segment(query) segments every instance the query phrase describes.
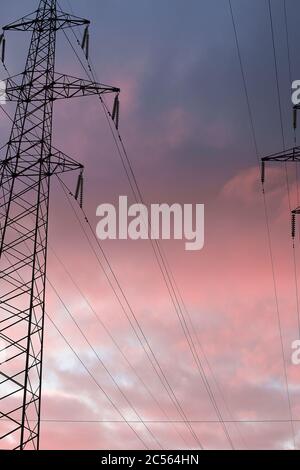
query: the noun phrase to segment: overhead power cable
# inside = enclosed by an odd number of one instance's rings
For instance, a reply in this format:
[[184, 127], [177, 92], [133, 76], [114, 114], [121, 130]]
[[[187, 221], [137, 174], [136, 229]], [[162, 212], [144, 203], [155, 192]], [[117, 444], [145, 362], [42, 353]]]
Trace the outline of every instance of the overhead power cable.
[[[79, 294], [84, 300], [93, 314], [97, 322], [104, 330], [114, 345], [121, 355], [124, 361], [136, 377], [155, 404], [165, 417], [168, 421], [170, 419], [165, 410], [149, 387], [145, 381], [138, 372], [127, 356], [123, 351], [121, 347], [116, 340], [98, 314], [88, 298], [83, 292], [71, 273], [66, 267], [62, 260], [58, 256], [50, 245], [50, 249], [55, 258], [69, 278], [74, 286], [77, 290]], [[179, 434], [180, 438], [184, 441], [185, 445], [187, 444], [182, 434], [178, 432], [178, 428], [174, 427], [174, 430]]]
[[[11, 120], [12, 120], [11, 116], [4, 110], [4, 107], [3, 109], [1, 105], [1, 108], [5, 113], [7, 117]], [[182, 439], [183, 439], [185, 443], [186, 445], [186, 442], [184, 437], [177, 429], [177, 431]], [[121, 302], [121, 301], [118, 297], [118, 301]], [[157, 373], [156, 369], [154, 367], [155, 372]], [[115, 293], [117, 296], [116, 290]], [[30, 133], [32, 133], [31, 131]]]
[[139, 422], [143, 424], [148, 432], [151, 436], [160, 449], [164, 449], [160, 443], [149, 427], [145, 424], [143, 419], [132, 402], [123, 391], [117, 381], [109, 370], [97, 351], [88, 338], [81, 327], [78, 322], [72, 314], [70, 310], [65, 303], [55, 287], [52, 282], [48, 278], [48, 282], [54, 292], [59, 299], [69, 317], [78, 330], [93, 353], [112, 381], [127, 404], [133, 411], [138, 418], [139, 418]]
[[[275, 275], [275, 270], [272, 247], [270, 225], [264, 188], [262, 188], [264, 211], [266, 224], [267, 236], [271, 268], [276, 311], [277, 322], [280, 339], [281, 355], [283, 364], [285, 385], [285, 392], [287, 396], [288, 405], [290, 416], [290, 420], [292, 435], [292, 437], [294, 444], [295, 449], [295, 437], [291, 411], [291, 406], [288, 381], [286, 364], [284, 350], [282, 330], [278, 299], [277, 286]], [[245, 94], [246, 101], [252, 136], [259, 173], [260, 173], [260, 160], [253, 116], [251, 107], [246, 78], [239, 42], [236, 23], [233, 11], [231, 0], [228, 0], [230, 12], [230, 15], [233, 27], [235, 40], [241, 73], [242, 76], [243, 90]], [[284, 141], [284, 135], [283, 137], [283, 143]]]
[[121, 417], [123, 422], [125, 422], [145, 448], [149, 449], [148, 445], [144, 441], [126, 418], [122, 412], [110, 397], [90, 370], [86, 365], [84, 361], [81, 359], [79, 355], [58, 327], [52, 318], [46, 313], [48, 319], [58, 333], [64, 340], [64, 341], [68, 346], [92, 380], [97, 386], [105, 396], [111, 405], [115, 410]]
[[[152, 247], [172, 302], [193, 357], [210, 400], [223, 427], [226, 436], [230, 444], [231, 448], [234, 448], [233, 443], [226, 427], [223, 421], [222, 415], [220, 411], [202, 365], [190, 331], [183, 312], [171, 277], [161, 248], [157, 240], [154, 242], [151, 240]], [[125, 171], [135, 198], [137, 202], [143, 203], [143, 199], [130, 161], [117, 125], [116, 130], [118, 140], [116, 138], [110, 120], [114, 121], [113, 115], [109, 110], [105, 102], [101, 96], [98, 96], [101, 102], [119, 153]], [[87, 65], [89, 72], [86, 69], [74, 48], [66, 33], [64, 34], [88, 76], [95, 81], [97, 79], [89, 61]], [[124, 162], [122, 153], [124, 154], [129, 170], [129, 172]], [[80, 46], [80, 41], [73, 30], [76, 41]], [[118, 142], [119, 140], [121, 147], [121, 151]]]
[[[181, 405], [154, 352], [142, 328], [138, 319], [131, 306], [125, 293], [118, 280], [109, 260], [100, 244], [99, 246], [103, 257], [108, 267], [110, 273], [117, 287], [115, 287], [91, 241], [84, 226], [75, 209], [68, 195], [74, 196], [67, 187], [62, 180], [58, 177], [68, 201], [81, 228], [91, 249], [115, 296], [134, 333], [142, 347], [153, 369], [167, 393], [172, 402], [179, 413], [183, 418], [187, 424], [187, 426], [198, 445], [202, 448], [202, 444], [200, 442], [198, 437], [195, 432], [189, 424], [186, 414]], [[87, 224], [90, 224], [85, 214], [85, 220]], [[127, 309], [129, 310], [131, 317], [128, 315]]]
[[[103, 362], [95, 350], [92, 346], [89, 341], [80, 328], [78, 324], [74, 318], [71, 314], [69, 310], [68, 311], [73, 321], [77, 327], [83, 335], [95, 354], [96, 354], [98, 359], [112, 379], [122, 395], [138, 417], [140, 417], [127, 398], [105, 366]], [[57, 291], [53, 285], [48, 278], [48, 281], [55, 293], [66, 309], [68, 309], [67, 308], [62, 299], [58, 294]], [[155, 437], [150, 429], [145, 425], [146, 428], [153, 438], [157, 443], [159, 446], [159, 448], [163, 448], [162, 447]], [[11, 120], [12, 120], [11, 116], [4, 109], [0, 104], [1, 109], [5, 112], [6, 116]], [[17, 221], [15, 224], [15, 231], [21, 234], [21, 232], [16, 227], [20, 225]], [[19, 273], [16, 274], [20, 277], [21, 281], [23, 281], [23, 280]], [[142, 425], [143, 424], [143, 420], [141, 419], [140, 421]], [[22, 229], [22, 226], [20, 226], [20, 229]], [[7, 261], [9, 262], [8, 258]], [[16, 261], [18, 261], [17, 258]]]
[[[126, 418], [118, 407], [109, 396], [103, 388], [90, 370], [86, 365], [84, 361], [80, 357], [80, 356], [75, 350], [65, 336], [61, 331], [52, 318], [46, 313], [45, 314], [50, 322], [76, 357], [81, 364], [92, 380], [97, 386], [108, 400], [117, 413], [120, 415], [123, 420], [122, 422], [125, 422], [134, 433], [146, 449], [150, 449], [147, 445], [132, 426]], [[57, 293], [56, 289], [53, 289], [56, 295], [57, 295], [60, 301], [62, 301], [61, 297]], [[11, 264], [11, 262], [6, 255], [4, 255], [8, 263]], [[23, 280], [21, 274], [17, 273], [18, 277]], [[52, 288], [53, 286], [48, 279], [47, 279]], [[30, 420], [27, 421], [30, 422]], [[138, 422], [141, 423], [141, 421]]]

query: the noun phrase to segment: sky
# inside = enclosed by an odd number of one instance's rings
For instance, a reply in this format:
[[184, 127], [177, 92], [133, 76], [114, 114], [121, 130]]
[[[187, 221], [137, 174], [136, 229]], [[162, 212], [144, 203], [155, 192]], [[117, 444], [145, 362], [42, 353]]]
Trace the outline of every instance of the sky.
[[[290, 231], [290, 208], [297, 207], [299, 192], [295, 166], [267, 165], [265, 188], [265, 206], [228, 0], [72, 0], [72, 11], [78, 16], [91, 19], [90, 56], [100, 82], [121, 87], [120, 130], [145, 203], [205, 203], [205, 246], [200, 252], [186, 252], [182, 241], [162, 241], [161, 245], [185, 306], [184, 311], [201, 364], [200, 370], [191, 352], [149, 241], [106, 241], [101, 244], [131, 307], [117, 299], [99, 263], [105, 261], [90, 232], [92, 249], [61, 188], [55, 181], [52, 186], [48, 264], [47, 312], [64, 336], [60, 336], [50, 320], [46, 317], [41, 436], [41, 449], [140, 449], [144, 448], [191, 449], [230, 449], [230, 441], [235, 449], [285, 449], [300, 448], [300, 367], [291, 363], [291, 342], [299, 338], [297, 294], [300, 252], [297, 238], [293, 249]], [[126, 195], [133, 203], [133, 197], [102, 108], [95, 97], [54, 104], [54, 145], [85, 165], [84, 207], [95, 233], [97, 221], [95, 208], [102, 203], [116, 203], [120, 195]], [[268, 2], [264, 0], [232, 0], [233, 9], [260, 158], [283, 149]], [[286, 149], [293, 146], [291, 80], [300, 79], [298, 59], [299, 30], [297, 22], [300, 6], [296, 0], [286, 0], [290, 53], [291, 75], [289, 69], [283, 0], [271, 0], [280, 100]], [[128, 319], [134, 313], [191, 426], [185, 422], [159, 380]], [[30, 38], [27, 33], [7, 33], [6, 65], [12, 76], [23, 70]], [[57, 71], [80, 77], [85, 74], [63, 34], [58, 34]], [[1, 21], [3, 25], [32, 11], [38, 6], [35, 0], [18, 0], [1, 5]], [[10, 122], [0, 113], [0, 135], [2, 144], [6, 142]], [[70, 1], [59, 0], [63, 10], [70, 11]], [[69, 311], [86, 336], [86, 341], [70, 316]], [[68, 176], [67, 181], [74, 189], [76, 181]], [[6, 104], [6, 111], [13, 113], [13, 104]], [[286, 383], [288, 387], [293, 426], [291, 420]], [[214, 396], [213, 404], [205, 382]], [[72, 33], [67, 34], [76, 47]]]

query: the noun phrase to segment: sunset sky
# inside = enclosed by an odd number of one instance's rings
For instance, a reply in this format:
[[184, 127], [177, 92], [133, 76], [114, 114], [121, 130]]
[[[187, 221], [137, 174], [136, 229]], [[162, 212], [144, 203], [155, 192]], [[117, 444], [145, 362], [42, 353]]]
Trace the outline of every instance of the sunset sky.
[[[287, 167], [272, 163], [267, 166], [265, 192], [271, 247], [271, 255], [262, 190], [228, 0], [59, 0], [60, 7], [81, 17], [91, 19], [90, 56], [100, 82], [121, 88], [120, 130], [145, 203], [205, 203], [205, 246], [200, 252], [185, 251], [183, 241], [162, 241], [162, 247], [186, 308], [182, 308], [219, 413], [215, 410], [191, 352], [149, 241], [104, 241], [101, 245], [128, 301], [123, 310], [99, 264], [107, 265], [80, 211], [76, 212], [91, 240], [92, 249], [59, 183], [53, 179], [51, 207], [48, 264], [47, 313], [89, 370], [89, 374], [47, 316], [45, 330], [41, 440], [41, 449], [140, 449], [144, 448], [187, 449], [199, 448], [199, 441], [204, 449], [230, 449], [229, 435], [235, 449], [289, 449], [300, 446], [300, 367], [291, 363], [291, 342], [299, 338], [294, 258], [297, 277], [300, 267], [299, 233], [292, 246], [287, 178], [292, 210], [297, 207], [299, 192], [294, 163]], [[101, 105], [95, 96], [55, 104], [53, 145], [85, 165], [84, 208], [96, 233], [96, 207], [102, 203], [116, 203], [122, 194], [134, 199]], [[260, 157], [283, 150], [269, 13], [267, 0], [232, 0], [233, 8]], [[291, 92], [283, 0], [271, 0], [286, 148], [293, 147]], [[155, 373], [128, 320], [134, 313], [170, 385], [191, 425], [185, 423]], [[300, 79], [299, 43], [300, 37], [298, 22], [300, 7], [298, 0], [286, 0], [292, 80]], [[29, 33], [8, 32], [5, 63], [12, 76], [23, 71], [30, 38]], [[85, 73], [61, 31], [58, 35], [57, 71], [85, 78]], [[1, 24], [6, 24], [36, 9], [38, 0], [12, 0], [1, 5]], [[1, 146], [7, 141], [10, 123], [0, 109]], [[291, 427], [280, 334], [283, 343], [293, 423]], [[84, 57], [71, 32], [66, 32], [84, 62]], [[67, 176], [66, 183], [74, 190], [77, 179]], [[71, 318], [69, 311], [88, 340], [88, 344]], [[15, 105], [7, 104], [5, 108], [12, 115]], [[107, 269], [108, 276], [119, 293], [115, 281]], [[1, 78], [7, 78], [1, 64]]]

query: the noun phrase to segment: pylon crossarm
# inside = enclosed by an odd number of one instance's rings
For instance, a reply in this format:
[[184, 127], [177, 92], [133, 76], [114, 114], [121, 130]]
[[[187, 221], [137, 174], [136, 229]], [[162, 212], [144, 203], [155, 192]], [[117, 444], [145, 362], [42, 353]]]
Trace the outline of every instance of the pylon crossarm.
[[274, 154], [261, 158], [261, 181], [263, 185], [265, 181], [265, 166], [267, 162], [300, 162], [300, 147], [294, 147], [292, 148], [287, 150], [283, 152], [281, 152]]
[[64, 173], [67, 172], [74, 171], [78, 171], [82, 173], [84, 166], [74, 160], [73, 159], [62, 152], [58, 150], [54, 152], [52, 150], [50, 157], [49, 172], [50, 170], [51, 175]]
[[[42, 30], [46, 20], [42, 17], [31, 17], [38, 12], [33, 12], [33, 13], [23, 17], [18, 20], [7, 25], [3, 27], [3, 31], [33, 31], [35, 28], [40, 26]], [[73, 15], [62, 12], [57, 14], [54, 18], [52, 16], [51, 21], [56, 23], [55, 30], [63, 29], [85, 25], [89, 25], [90, 21], [86, 19], [80, 18]]]
[[120, 93], [120, 89], [115, 87], [94, 82], [63, 74], [55, 73], [55, 80], [53, 84], [54, 99], [63, 99], [84, 96], [97, 95], [108, 94], [112, 93], [115, 94]]
[[3, 27], [3, 31], [15, 30], [20, 31], [25, 31], [29, 30], [36, 21], [37, 10], [32, 13], [25, 16]]
[[[63, 74], [55, 73], [54, 76], [54, 81], [48, 85], [44, 85], [42, 87], [45, 91], [51, 89], [53, 92], [53, 100], [95, 95], [112, 94], [120, 94], [120, 89], [115, 87]], [[18, 78], [23, 78], [23, 73], [16, 76], [10, 77], [6, 80], [6, 96], [9, 101], [15, 101], [28, 102], [28, 91], [31, 90], [30, 102], [40, 102], [44, 99], [41, 93], [41, 82], [42, 76], [37, 76], [32, 82], [25, 85], [19, 85], [17, 82]], [[36, 93], [33, 92], [36, 88]]]
[[64, 29], [72, 27], [82, 26], [86, 26], [90, 24], [90, 20], [80, 18], [73, 15], [62, 12], [60, 13], [62, 14], [58, 14], [56, 19], [57, 25], [57, 29]]
[[293, 162], [300, 161], [300, 147], [294, 147], [292, 148], [287, 150], [283, 152], [281, 152], [264, 157], [260, 160], [263, 162], [275, 161], [276, 162]]
[[[83, 172], [84, 166], [65, 154], [61, 151], [53, 148], [50, 154], [41, 160], [32, 159], [31, 163], [27, 158], [24, 162], [20, 161], [18, 170], [17, 175], [15, 172], [15, 178], [24, 175], [29, 176], [37, 176], [40, 172], [39, 166], [42, 161], [45, 167], [45, 174], [50, 175], [59, 174], [72, 171], [78, 171]], [[0, 160], [0, 171], [2, 166], [3, 167], [9, 168], [9, 162], [14, 160], [13, 156], [10, 159]]]

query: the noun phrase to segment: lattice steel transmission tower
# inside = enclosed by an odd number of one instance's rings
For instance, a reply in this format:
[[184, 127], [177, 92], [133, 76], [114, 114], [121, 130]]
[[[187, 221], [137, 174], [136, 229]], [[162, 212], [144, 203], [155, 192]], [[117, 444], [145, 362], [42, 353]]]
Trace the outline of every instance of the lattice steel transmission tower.
[[33, 32], [24, 72], [7, 80], [6, 87], [7, 99], [16, 102], [16, 111], [6, 151], [0, 162], [0, 344], [1, 358], [5, 352], [6, 360], [0, 366], [0, 449], [39, 449], [45, 301], [47, 246], [50, 180], [53, 175], [76, 170], [81, 174], [83, 166], [52, 146], [53, 105], [55, 100], [97, 94], [115, 93], [117, 97], [120, 89], [69, 76], [55, 72], [56, 40], [57, 32], [62, 29], [89, 25], [88, 21], [63, 12], [58, 8], [56, 0], [41, 0], [35, 12], [3, 28], [4, 32], [12, 30]]
[[[298, 165], [300, 161], [300, 146], [294, 146], [293, 148], [286, 149], [281, 152], [275, 153], [262, 158], [261, 159], [261, 181], [264, 186], [265, 181], [266, 165], [271, 162], [279, 163], [287, 165], [293, 163]], [[300, 207], [296, 207], [298, 208], [292, 210], [291, 219], [291, 229], [292, 238], [295, 239], [296, 229], [296, 216], [300, 214]], [[293, 119], [294, 139], [296, 144], [297, 115], [298, 111], [300, 110], [300, 105], [293, 106]], [[287, 185], [289, 185], [288, 180], [288, 173], [287, 176]], [[295, 174], [298, 175], [298, 172]], [[287, 166], [286, 169], [287, 172]]]

